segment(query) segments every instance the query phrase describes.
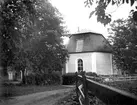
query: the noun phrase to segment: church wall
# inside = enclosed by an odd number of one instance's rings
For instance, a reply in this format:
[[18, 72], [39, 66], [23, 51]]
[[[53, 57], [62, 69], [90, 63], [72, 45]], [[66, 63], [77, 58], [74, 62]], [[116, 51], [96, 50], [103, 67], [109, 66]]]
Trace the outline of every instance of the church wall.
[[80, 53], [70, 54], [69, 57], [70, 55], [69, 59], [66, 64], [66, 72], [64, 73], [74, 73], [78, 71], [78, 67], [77, 62], [78, 59], [82, 59], [83, 61], [83, 70], [87, 72], [94, 72], [98, 74], [105, 75], [109, 75], [113, 74], [112, 65], [112, 54], [110, 53], [104, 53], [96, 52], [93, 52], [89, 53]]
[[97, 52], [96, 55], [96, 66], [97, 74], [105, 75], [109, 75], [113, 74], [112, 65], [112, 54], [110, 53], [101, 53]]
[[91, 71], [95, 68], [92, 68], [95, 66], [92, 65], [92, 61], [95, 61], [91, 58], [96, 58], [94, 57], [93, 57], [93, 53], [78, 53], [76, 54], [69, 54], [70, 58], [69, 56], [69, 59], [66, 64], [66, 73], [70, 73], [78, 71], [78, 67], [77, 62], [78, 59], [82, 59], [83, 61], [83, 70], [87, 72], [93, 72]]

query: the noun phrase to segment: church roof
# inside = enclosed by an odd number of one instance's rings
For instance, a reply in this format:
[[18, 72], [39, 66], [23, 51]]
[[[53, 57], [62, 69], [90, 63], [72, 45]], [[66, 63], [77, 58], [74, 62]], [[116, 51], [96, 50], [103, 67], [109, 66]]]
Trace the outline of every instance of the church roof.
[[69, 53], [75, 53], [90, 52], [104, 52], [111, 53], [112, 51], [111, 45], [109, 43], [103, 35], [98, 33], [90, 32], [83, 32], [85, 33], [81, 33], [71, 34], [69, 38], [70, 38], [69, 43], [68, 42], [67, 48]]

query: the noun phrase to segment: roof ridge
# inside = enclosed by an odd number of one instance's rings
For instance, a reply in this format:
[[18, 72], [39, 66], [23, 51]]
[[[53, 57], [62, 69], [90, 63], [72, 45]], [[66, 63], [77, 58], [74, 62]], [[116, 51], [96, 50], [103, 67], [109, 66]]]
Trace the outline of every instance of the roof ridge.
[[103, 34], [95, 32], [77, 32], [79, 33], [70, 34], [69, 38], [74, 35], [86, 34], [90, 34], [99, 35], [103, 35]]

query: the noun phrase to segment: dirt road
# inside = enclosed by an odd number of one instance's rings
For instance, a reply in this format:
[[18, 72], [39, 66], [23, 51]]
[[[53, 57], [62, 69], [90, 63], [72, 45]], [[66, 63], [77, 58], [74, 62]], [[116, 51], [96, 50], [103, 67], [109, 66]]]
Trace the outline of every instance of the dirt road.
[[64, 89], [49, 91], [43, 92], [31, 94], [22, 96], [14, 97], [14, 98], [2, 103], [0, 103], [0, 105], [55, 105], [56, 102], [61, 99], [68, 95], [70, 91], [71, 91], [75, 88], [71, 87], [69, 88]]

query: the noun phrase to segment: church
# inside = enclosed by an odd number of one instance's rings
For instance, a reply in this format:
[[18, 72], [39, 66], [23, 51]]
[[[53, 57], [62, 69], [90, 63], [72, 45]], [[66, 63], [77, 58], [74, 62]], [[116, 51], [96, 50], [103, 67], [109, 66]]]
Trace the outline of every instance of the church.
[[69, 55], [69, 59], [67, 61], [65, 65], [65, 69], [64, 69], [63, 73], [73, 73], [81, 71], [92, 72], [96, 73], [100, 75], [111, 75], [113, 74], [112, 63], [112, 49], [110, 44], [109, 43], [102, 34], [91, 32], [82, 32], [84, 33], [79, 33], [71, 34], [69, 38], [69, 42], [68, 43], [67, 48]]

